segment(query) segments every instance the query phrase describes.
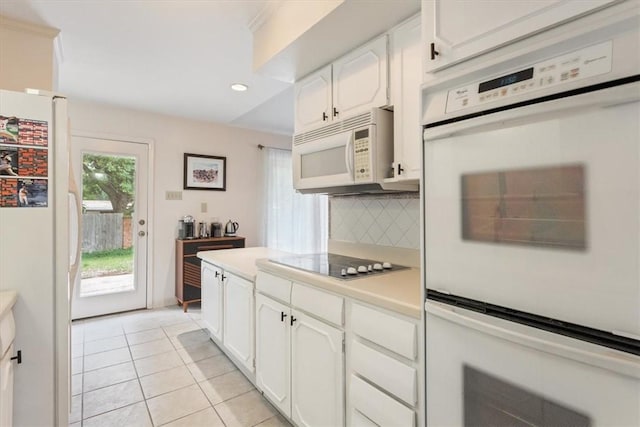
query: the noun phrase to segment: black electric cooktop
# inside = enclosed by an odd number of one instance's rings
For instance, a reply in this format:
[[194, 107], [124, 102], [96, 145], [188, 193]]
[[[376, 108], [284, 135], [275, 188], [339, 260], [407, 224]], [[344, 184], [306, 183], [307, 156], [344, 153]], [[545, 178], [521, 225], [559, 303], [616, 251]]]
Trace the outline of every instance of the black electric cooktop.
[[367, 277], [410, 268], [408, 267], [389, 263], [383, 261], [357, 258], [335, 254], [327, 253], [318, 253], [314, 254], [298, 255], [270, 258], [269, 261], [290, 267], [326, 276], [330, 276], [338, 279], [347, 280]]

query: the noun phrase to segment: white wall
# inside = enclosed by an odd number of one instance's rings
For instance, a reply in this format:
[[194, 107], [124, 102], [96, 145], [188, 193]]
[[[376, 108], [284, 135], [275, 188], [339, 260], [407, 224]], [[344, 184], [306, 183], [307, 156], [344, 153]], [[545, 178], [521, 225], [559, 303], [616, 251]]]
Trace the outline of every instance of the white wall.
[[[259, 245], [259, 231], [261, 214], [262, 180], [261, 151], [257, 148], [258, 144], [289, 149], [291, 142], [290, 137], [276, 135], [211, 123], [194, 121], [176, 117], [143, 112], [70, 99], [69, 113], [71, 121], [72, 135], [78, 131], [122, 137], [152, 139], [154, 148], [154, 175], [152, 228], [148, 232], [153, 235], [152, 262], [153, 281], [152, 286], [154, 307], [175, 304], [174, 292], [175, 280], [175, 239], [177, 235], [178, 220], [184, 215], [193, 215], [197, 220], [211, 222], [214, 217], [225, 223], [230, 219], [239, 223], [240, 227], [238, 234], [246, 238], [246, 247]], [[183, 156], [184, 152], [227, 157], [227, 176], [226, 191], [183, 190]], [[183, 191], [181, 201], [165, 200], [165, 191]], [[201, 213], [201, 202], [207, 202], [209, 212]]]

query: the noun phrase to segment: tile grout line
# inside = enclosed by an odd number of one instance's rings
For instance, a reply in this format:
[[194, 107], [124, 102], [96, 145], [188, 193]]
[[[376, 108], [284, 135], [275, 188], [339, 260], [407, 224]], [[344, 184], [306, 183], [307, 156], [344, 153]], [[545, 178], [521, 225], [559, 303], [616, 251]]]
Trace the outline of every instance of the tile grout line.
[[[125, 337], [131, 358], [131, 363], [132, 363], [140, 389], [147, 412], [148, 417], [151, 422], [152, 426], [155, 426], [155, 424], [148, 405], [140, 379], [137, 367], [133, 358], [133, 355], [131, 351], [131, 346], [129, 343], [126, 332], [125, 333]], [[124, 331], [124, 326], [123, 329]]]

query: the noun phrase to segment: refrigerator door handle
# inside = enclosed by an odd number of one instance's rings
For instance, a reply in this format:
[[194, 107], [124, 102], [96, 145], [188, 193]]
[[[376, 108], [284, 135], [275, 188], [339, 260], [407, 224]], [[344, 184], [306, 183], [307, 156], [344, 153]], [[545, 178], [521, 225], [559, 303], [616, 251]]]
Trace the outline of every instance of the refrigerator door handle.
[[73, 288], [78, 271], [81, 254], [81, 225], [80, 221], [81, 217], [81, 197], [70, 167], [69, 186], [69, 191], [68, 195], [69, 203], [69, 220], [70, 246], [69, 250], [70, 260], [69, 272], [70, 278], [70, 283]]

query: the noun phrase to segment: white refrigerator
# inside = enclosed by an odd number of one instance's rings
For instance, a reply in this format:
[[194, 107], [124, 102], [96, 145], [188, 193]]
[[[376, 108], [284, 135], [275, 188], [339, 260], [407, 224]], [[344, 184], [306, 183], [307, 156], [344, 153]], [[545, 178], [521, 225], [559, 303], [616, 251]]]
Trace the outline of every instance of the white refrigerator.
[[68, 425], [70, 401], [70, 302], [72, 277], [77, 269], [78, 247], [78, 195], [70, 179], [67, 101], [63, 96], [28, 89], [26, 93], [0, 91], [0, 290], [15, 290], [19, 294], [14, 310], [16, 325], [15, 349], [21, 351], [22, 362], [14, 365], [13, 426]]

